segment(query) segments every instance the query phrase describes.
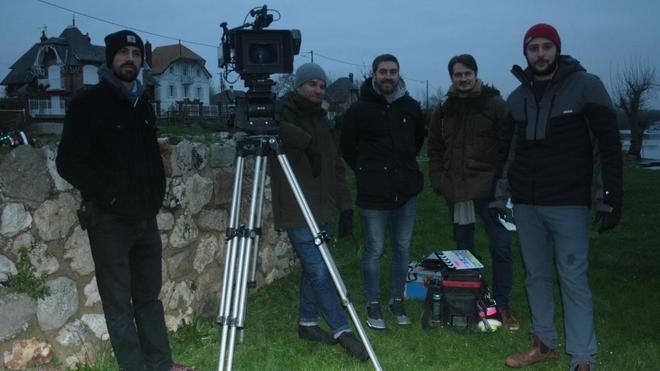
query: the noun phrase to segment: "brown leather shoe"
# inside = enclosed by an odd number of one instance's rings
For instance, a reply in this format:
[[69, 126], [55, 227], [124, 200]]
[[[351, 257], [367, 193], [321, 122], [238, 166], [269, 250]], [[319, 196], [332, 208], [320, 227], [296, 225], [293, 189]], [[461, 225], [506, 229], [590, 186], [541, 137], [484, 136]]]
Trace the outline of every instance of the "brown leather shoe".
[[511, 310], [508, 306], [503, 306], [497, 308], [499, 318], [503, 325], [508, 329], [512, 331], [516, 331], [520, 329], [520, 324], [513, 314]]
[[591, 370], [590, 365], [591, 364], [587, 362], [583, 362], [583, 363], [578, 364], [576, 368], [573, 370], [578, 371], [589, 371]]
[[508, 366], [514, 368], [521, 368], [539, 362], [553, 360], [557, 358], [557, 350], [549, 348], [545, 353], [541, 353], [541, 342], [536, 336], [532, 336], [533, 340], [533, 344], [531, 348], [524, 352], [511, 355], [506, 358], [505, 363]]

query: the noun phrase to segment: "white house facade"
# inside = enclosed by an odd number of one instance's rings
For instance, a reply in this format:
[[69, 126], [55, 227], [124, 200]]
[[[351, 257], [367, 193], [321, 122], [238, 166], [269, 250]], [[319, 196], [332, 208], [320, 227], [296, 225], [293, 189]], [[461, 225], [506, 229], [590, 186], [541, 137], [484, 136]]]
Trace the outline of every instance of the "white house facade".
[[176, 44], [156, 48], [153, 52], [151, 74], [155, 84], [154, 99], [159, 105], [161, 113], [165, 111], [174, 111], [179, 110], [182, 104], [189, 104], [209, 106], [210, 102], [211, 75], [205, 67], [205, 60], [181, 44]]

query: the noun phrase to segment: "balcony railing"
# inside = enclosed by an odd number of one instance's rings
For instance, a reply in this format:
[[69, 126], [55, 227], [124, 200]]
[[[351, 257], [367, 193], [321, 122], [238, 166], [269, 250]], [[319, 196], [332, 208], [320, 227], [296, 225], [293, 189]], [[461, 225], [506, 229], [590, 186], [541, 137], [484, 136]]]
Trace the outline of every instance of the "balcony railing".
[[61, 117], [65, 116], [66, 110], [66, 100], [59, 100], [59, 104], [53, 105], [51, 99], [41, 99], [35, 98], [33, 99], [28, 99], [28, 110], [31, 116], [34, 117], [48, 116], [51, 117]]

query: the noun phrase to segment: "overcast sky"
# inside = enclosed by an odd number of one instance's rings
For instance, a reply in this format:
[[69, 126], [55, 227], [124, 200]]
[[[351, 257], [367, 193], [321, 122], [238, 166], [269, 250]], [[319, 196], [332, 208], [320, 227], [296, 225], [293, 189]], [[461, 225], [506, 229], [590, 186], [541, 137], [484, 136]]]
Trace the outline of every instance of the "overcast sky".
[[[486, 1], [396, 0], [334, 0], [328, 1], [274, 0], [267, 2], [269, 8], [280, 10], [282, 19], [272, 24], [270, 29], [300, 29], [302, 33], [301, 55], [296, 57], [296, 66], [309, 61], [310, 50], [314, 51], [315, 61], [324, 67], [333, 79], [352, 73], [360, 76], [365, 68], [354, 64], [370, 66], [374, 57], [382, 53], [392, 53], [399, 58], [402, 73], [412, 95], [421, 100], [425, 100], [427, 79], [431, 95], [441, 88], [445, 91], [450, 83], [446, 66], [452, 55], [467, 53], [474, 55], [479, 65], [479, 77], [499, 88], [506, 97], [517, 85], [517, 81], [509, 72], [513, 64], [525, 65], [522, 49], [523, 35], [530, 26], [538, 22], [550, 23], [558, 29], [562, 42], [562, 53], [578, 58], [587, 70], [599, 76], [610, 89], [610, 79], [627, 63], [632, 60], [655, 66], [660, 81], [660, 0], [555, 0], [551, 1], [515, 0]], [[72, 0], [46, 0], [61, 7], [136, 29], [209, 45], [205, 46], [182, 42], [205, 59], [207, 68], [213, 74], [214, 86], [218, 87], [217, 49], [210, 45], [217, 45], [221, 35], [220, 22], [227, 21], [231, 27], [241, 24], [247, 11], [264, 3], [234, 0], [203, 1], [199, 0], [120, 0], [108, 1]], [[58, 36], [72, 21], [72, 13], [36, 0], [0, 0], [0, 79], [7, 75], [9, 67], [39, 39], [41, 28], [45, 26], [49, 37]], [[84, 33], [89, 32], [93, 44], [103, 45], [103, 36], [122, 27], [76, 14], [76, 26]], [[176, 43], [177, 41], [137, 31], [155, 47]], [[660, 108], [660, 94], [652, 100], [652, 108]]]

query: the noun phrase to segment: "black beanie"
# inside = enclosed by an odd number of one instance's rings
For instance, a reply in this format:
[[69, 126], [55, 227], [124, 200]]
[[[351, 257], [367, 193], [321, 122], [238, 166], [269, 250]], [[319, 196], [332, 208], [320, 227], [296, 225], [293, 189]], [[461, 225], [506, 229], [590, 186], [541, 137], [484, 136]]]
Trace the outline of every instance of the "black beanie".
[[135, 33], [129, 30], [123, 30], [107, 35], [104, 40], [106, 45], [105, 53], [106, 51], [106, 64], [108, 68], [112, 68], [112, 64], [115, 54], [122, 48], [126, 46], [133, 46], [138, 48], [141, 52], [143, 61], [144, 61], [144, 44], [140, 37]]

